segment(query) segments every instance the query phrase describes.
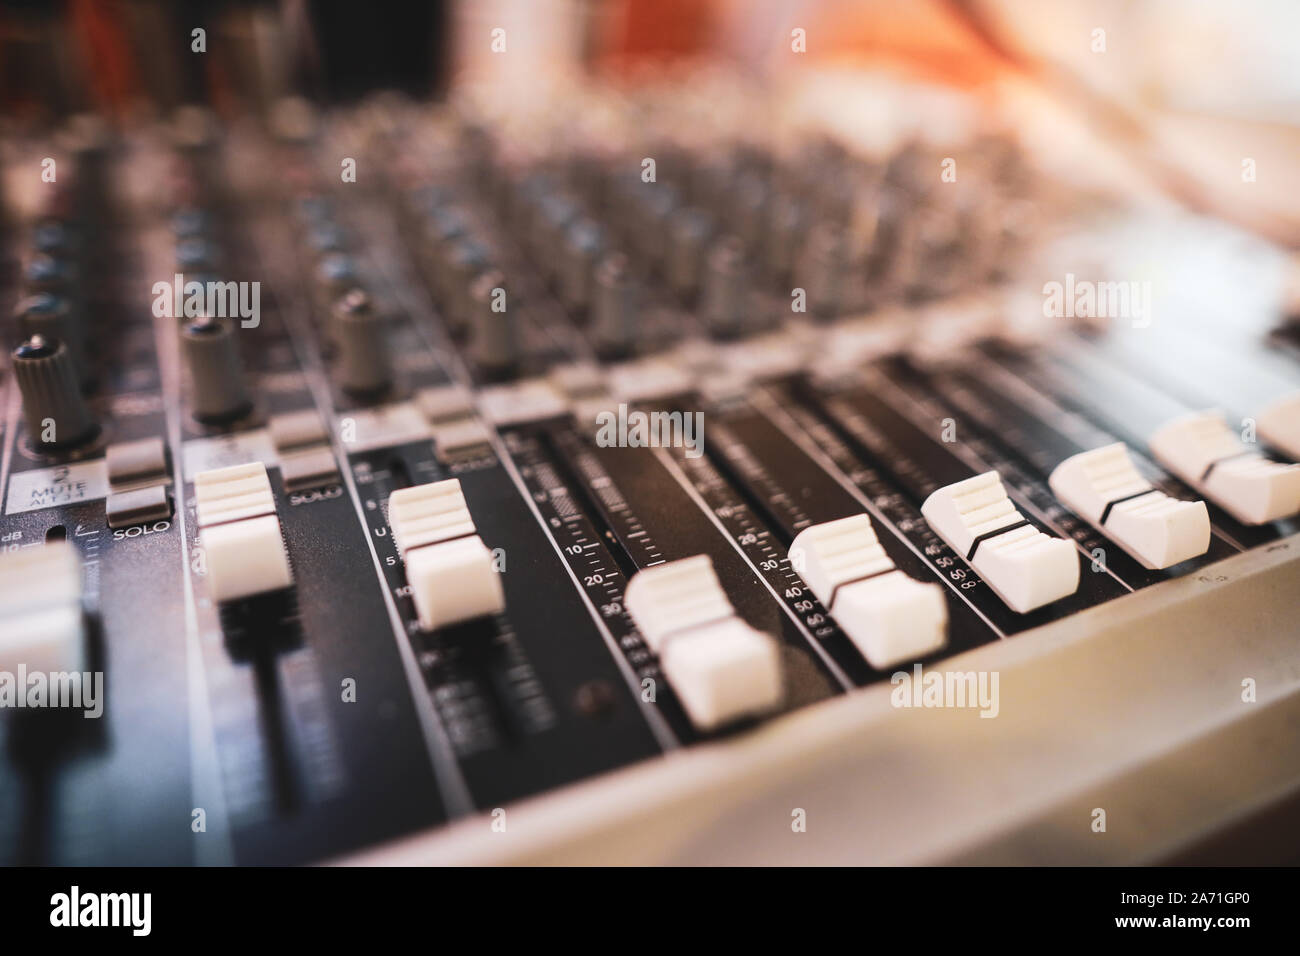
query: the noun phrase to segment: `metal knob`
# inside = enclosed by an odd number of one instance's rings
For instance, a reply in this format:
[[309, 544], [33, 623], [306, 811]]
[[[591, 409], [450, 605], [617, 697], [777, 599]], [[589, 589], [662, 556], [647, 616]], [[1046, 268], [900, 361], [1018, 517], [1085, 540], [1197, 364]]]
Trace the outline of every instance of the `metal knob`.
[[491, 377], [500, 377], [509, 374], [516, 368], [522, 352], [518, 316], [518, 304], [510, 301], [505, 290], [505, 276], [495, 269], [483, 273], [473, 280], [468, 291], [468, 301], [472, 355], [475, 363]]
[[606, 244], [605, 232], [594, 220], [581, 218], [574, 221], [565, 232], [565, 239], [562, 247], [559, 280], [559, 292], [568, 309], [580, 312], [585, 311], [590, 303], [594, 266]]
[[627, 256], [621, 253], [611, 253], [604, 257], [596, 268], [593, 297], [591, 336], [597, 350], [604, 358], [615, 358], [633, 351], [637, 343], [639, 318], [637, 289], [631, 273]]
[[744, 334], [748, 318], [748, 291], [751, 280], [743, 241], [738, 236], [727, 236], [720, 240], [709, 253], [705, 275], [701, 309], [704, 320], [712, 334], [720, 338], [731, 338]]
[[251, 409], [252, 402], [244, 377], [242, 366], [230, 323], [206, 316], [198, 318], [184, 328], [181, 335], [182, 349], [189, 375], [191, 411], [196, 420], [206, 423], [219, 423], [239, 418]]
[[23, 400], [24, 415], [31, 441], [35, 447], [66, 447], [78, 444], [91, 438], [99, 431], [82, 397], [72, 357], [65, 344], [41, 335], [34, 335], [13, 352], [13, 369]]
[[702, 209], [695, 207], [686, 207], [675, 212], [670, 218], [668, 247], [666, 251], [666, 275], [670, 287], [677, 296], [692, 302], [699, 290], [706, 248], [714, 230], [712, 217]]
[[370, 298], [362, 289], [352, 289], [339, 299], [334, 308], [334, 339], [338, 349], [336, 375], [342, 388], [350, 394], [361, 396], [372, 395], [385, 391], [392, 382], [392, 368], [387, 339], [386, 324], [383, 317], [376, 311]]
[[20, 331], [25, 338], [40, 336], [49, 341], [61, 342], [68, 348], [80, 388], [87, 388], [90, 381], [90, 369], [86, 352], [84, 330], [78, 316], [71, 308], [66, 300], [50, 293], [39, 293], [21, 300], [15, 311]]

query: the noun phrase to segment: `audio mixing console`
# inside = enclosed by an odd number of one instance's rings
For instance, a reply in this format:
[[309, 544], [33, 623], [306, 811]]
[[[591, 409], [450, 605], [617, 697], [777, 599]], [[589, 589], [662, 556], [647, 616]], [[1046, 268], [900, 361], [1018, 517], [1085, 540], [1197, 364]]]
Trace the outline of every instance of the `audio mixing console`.
[[[516, 123], [469, 98], [437, 107], [386, 96], [321, 114], [285, 101], [268, 131], [187, 107], [165, 126], [120, 134], [85, 118], [54, 138], [8, 143], [2, 310], [8, 355], [0, 385], [0, 664], [10, 695], [0, 716], [0, 859], [7, 863], [288, 863], [359, 859], [759, 859], [790, 832], [791, 807], [822, 806], [830, 789], [874, 820], [837, 830], [833, 860], [957, 859], [1014, 812], [1035, 823], [1035, 852], [1059, 862], [1102, 853], [1050, 829], [1051, 813], [1218, 734], [1261, 733], [1263, 714], [1293, 720], [1300, 482], [1300, 341], [1296, 325], [1196, 327], [1142, 314], [1045, 319], [1042, 297], [1017, 297], [1031, 257], [1060, 238], [1054, 215], [1094, 204], [1098, 223], [1123, 208], [1053, 185], [1006, 134], [869, 156], [827, 134], [738, 136], [666, 107], [692, 99], [587, 93]], [[925, 673], [976, 673], [970, 709], [935, 719], [899, 706], [899, 687]], [[1206, 819], [1204, 814], [1108, 845], [1118, 862], [1170, 857]], [[655, 813], [727, 824], [727, 844], [632, 836]], [[963, 843], [916, 818], [980, 815]], [[1259, 711], [1230, 717], [1246, 677], [1259, 682]], [[1285, 734], [1274, 766], [1300, 768]], [[1224, 820], [1248, 801], [1239, 793], [1208, 817]], [[1228, 649], [1234, 633], [1251, 646], [1238, 667]], [[1017, 745], [1039, 772], [1002, 762]]]

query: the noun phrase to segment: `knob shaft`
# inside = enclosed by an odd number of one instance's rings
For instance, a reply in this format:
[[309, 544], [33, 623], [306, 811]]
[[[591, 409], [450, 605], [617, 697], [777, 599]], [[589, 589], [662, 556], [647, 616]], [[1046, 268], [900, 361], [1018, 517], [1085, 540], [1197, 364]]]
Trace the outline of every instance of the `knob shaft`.
[[73, 446], [92, 438], [98, 430], [82, 397], [72, 356], [65, 344], [41, 335], [34, 335], [13, 352], [14, 373], [23, 399], [24, 413], [29, 435], [34, 446], [48, 448]]
[[728, 236], [719, 241], [709, 255], [704, 282], [702, 309], [703, 317], [712, 334], [721, 338], [737, 337], [745, 332], [749, 316], [748, 294], [750, 278], [746, 254], [743, 243], [738, 236]]
[[251, 409], [252, 404], [232, 330], [228, 323], [209, 317], [200, 317], [183, 329], [182, 347], [190, 377], [192, 414], [196, 420], [205, 423], [221, 423], [241, 417]]
[[594, 266], [606, 244], [605, 230], [594, 220], [580, 218], [571, 223], [566, 231], [557, 278], [561, 297], [567, 307], [576, 312], [583, 314], [590, 304]]
[[708, 242], [713, 232], [713, 220], [705, 210], [694, 207], [683, 207], [671, 215], [669, 226], [669, 240], [666, 256], [665, 270], [668, 283], [675, 294], [688, 301], [693, 301], [699, 290], [703, 262]]
[[627, 257], [621, 253], [611, 253], [601, 261], [596, 270], [593, 298], [593, 316], [591, 335], [598, 352], [605, 358], [615, 358], [633, 351], [637, 342], [639, 317], [637, 289], [631, 275]]
[[829, 223], [819, 223], [809, 232], [805, 253], [801, 258], [798, 278], [806, 282], [809, 306], [813, 314], [820, 319], [834, 318], [841, 310], [844, 296], [844, 281], [848, 265], [849, 245], [848, 237], [842, 227]]
[[498, 270], [489, 270], [476, 278], [471, 284], [468, 295], [472, 354], [475, 362], [489, 377], [496, 378], [510, 374], [516, 367], [522, 352], [518, 318], [518, 303], [509, 300], [505, 287], [505, 276]]
[[377, 394], [387, 389], [392, 382], [392, 369], [383, 317], [376, 311], [368, 294], [360, 289], [352, 289], [339, 299], [334, 308], [334, 339], [338, 349], [337, 374], [341, 387], [350, 394], [360, 396]]

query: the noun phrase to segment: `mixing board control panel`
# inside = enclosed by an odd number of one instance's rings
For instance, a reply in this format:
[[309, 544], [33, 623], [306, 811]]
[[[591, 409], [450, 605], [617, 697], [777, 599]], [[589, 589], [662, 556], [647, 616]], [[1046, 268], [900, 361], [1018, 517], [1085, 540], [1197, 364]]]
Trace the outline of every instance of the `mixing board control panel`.
[[[576, 129], [548, 113], [523, 130], [474, 110], [382, 100], [323, 116], [286, 102], [270, 130], [217, 126], [204, 111], [185, 110], [167, 127], [118, 136], [85, 123], [57, 142], [12, 143], [14, 176], [0, 293], [8, 355], [0, 382], [0, 672], [76, 676], [80, 709], [25, 702], [0, 715], [0, 859], [8, 863], [278, 863], [328, 860], [700, 745], [727, 745], [793, 712], [1191, 575], [1248, 550], [1295, 547], [1300, 526], [1300, 336], [1284, 321], [1256, 336], [1183, 334], [1177, 357], [1139, 329], [1042, 320], [1010, 294], [1028, 246], [1050, 240], [1047, 203], [1031, 164], [1005, 136], [960, 143], [961, 187], [940, 179], [940, 155], [915, 143], [869, 159], [830, 138], [690, 140], [654, 104], [624, 105], [611, 130]], [[39, 155], [58, 154], [58, 181], [41, 182]]]

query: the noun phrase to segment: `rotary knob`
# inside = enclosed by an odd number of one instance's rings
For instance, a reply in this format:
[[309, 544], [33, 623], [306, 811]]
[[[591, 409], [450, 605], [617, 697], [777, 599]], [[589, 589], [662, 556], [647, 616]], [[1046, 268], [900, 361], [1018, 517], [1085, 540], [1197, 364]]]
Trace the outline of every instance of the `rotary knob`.
[[693, 301], [699, 291], [705, 250], [714, 230], [712, 217], [702, 209], [694, 207], [683, 207], [672, 214], [669, 223], [669, 238], [665, 266], [668, 283], [674, 293], [685, 301]]
[[708, 256], [702, 296], [702, 313], [711, 333], [720, 338], [733, 338], [741, 335], [749, 324], [748, 290], [751, 284], [747, 258], [743, 242], [739, 237], [732, 235], [720, 239]]
[[475, 362], [488, 378], [497, 379], [509, 377], [516, 368], [522, 351], [518, 318], [518, 304], [508, 298], [505, 286], [505, 277], [499, 270], [489, 269], [474, 279], [469, 288], [467, 298], [469, 314], [472, 354]]
[[252, 403], [231, 328], [228, 323], [209, 317], [200, 317], [182, 330], [182, 348], [190, 377], [192, 414], [196, 420], [205, 423], [221, 423], [241, 417], [251, 409]]
[[473, 239], [464, 238], [455, 242], [442, 264], [440, 284], [440, 306], [442, 316], [449, 332], [456, 337], [462, 336], [469, 327], [471, 306], [467, 298], [467, 291], [476, 277], [491, 268], [491, 251]]
[[338, 349], [337, 374], [340, 385], [348, 393], [357, 396], [375, 395], [387, 389], [392, 381], [392, 370], [384, 319], [376, 310], [368, 294], [360, 289], [352, 289], [341, 297], [335, 305], [333, 314], [334, 340]]
[[602, 259], [596, 270], [594, 285], [591, 336], [599, 353], [606, 358], [616, 358], [634, 351], [637, 342], [639, 321], [637, 288], [631, 273], [627, 256], [621, 253], [611, 253]]
[[843, 229], [831, 223], [819, 223], [809, 232], [806, 250], [800, 261], [800, 273], [796, 278], [806, 281], [809, 308], [818, 319], [832, 319], [842, 310], [849, 253], [848, 237]]
[[13, 352], [14, 374], [23, 398], [24, 414], [31, 441], [36, 448], [70, 447], [92, 438], [98, 430], [82, 397], [72, 356], [65, 344], [43, 335], [34, 335]]
[[590, 304], [594, 266], [606, 245], [606, 235], [600, 224], [590, 219], [580, 218], [573, 221], [566, 231], [559, 265], [558, 284], [561, 297], [568, 308], [579, 313], [585, 312]]
[[80, 388], [84, 390], [90, 382], [90, 371], [85, 348], [85, 338], [81, 323], [64, 298], [45, 292], [27, 297], [19, 303], [15, 311], [21, 333], [26, 338], [40, 336], [48, 341], [61, 342], [68, 348]]
[[768, 269], [774, 273], [775, 278], [783, 280], [790, 275], [798, 256], [805, 225], [805, 211], [799, 200], [789, 194], [780, 194], [774, 198], [768, 209], [768, 218], [764, 241], [764, 253]]
[[429, 212], [422, 228], [424, 260], [423, 264], [427, 274], [440, 288], [444, 288], [448, 273], [447, 260], [450, 250], [469, 235], [468, 226], [462, 213], [454, 206], [441, 206]]

